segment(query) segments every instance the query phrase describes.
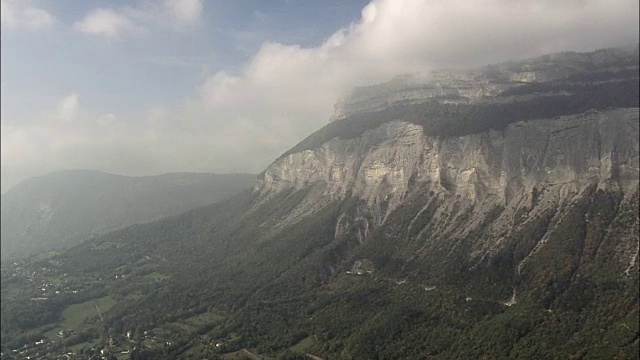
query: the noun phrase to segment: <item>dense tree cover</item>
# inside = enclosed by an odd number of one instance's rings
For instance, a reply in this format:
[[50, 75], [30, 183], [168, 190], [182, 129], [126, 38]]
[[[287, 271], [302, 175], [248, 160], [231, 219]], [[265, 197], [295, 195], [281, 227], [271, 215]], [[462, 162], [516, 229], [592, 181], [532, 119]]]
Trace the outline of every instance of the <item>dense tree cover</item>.
[[[359, 226], [347, 227], [347, 233], [335, 238], [335, 224], [340, 213], [355, 214], [360, 205], [355, 199], [330, 204], [315, 216], [268, 233], [263, 225], [278, 220], [303, 200], [307, 190], [282, 193], [259, 205], [260, 211], [240, 214], [255, 205], [255, 198], [248, 193], [229, 202], [151, 224], [131, 227], [75, 248], [49, 261], [61, 271], [103, 280], [105, 291], [118, 301], [105, 315], [105, 324], [95, 323], [98, 336], [123, 337], [128, 330], [138, 342], [151, 335], [173, 344], [152, 349], [140, 347], [131, 358], [171, 358], [212, 357], [246, 348], [259, 354], [295, 358], [301, 355], [286, 350], [307, 338], [314, 339], [307, 351], [326, 358], [364, 359], [405, 358], [545, 358], [614, 356], [631, 359], [638, 348], [638, 298], [637, 269], [628, 279], [620, 276], [624, 269], [616, 268], [616, 242], [630, 234], [607, 235], [606, 229], [627, 229], [637, 220], [637, 201], [623, 200], [620, 192], [594, 189], [588, 191], [564, 213], [564, 218], [553, 220], [549, 212], [530, 220], [492, 257], [480, 263], [473, 262], [464, 251], [452, 252], [432, 247], [426, 252], [417, 251], [428, 244], [417, 235], [428, 237], [438, 200], [425, 191], [417, 191], [361, 244], [356, 240]], [[56, 302], [28, 303], [31, 312], [56, 316], [30, 319], [18, 308], [24, 304], [3, 302], [3, 349], [9, 349], [23, 341], [36, 341], [67, 305], [86, 300], [84, 296], [56, 306]], [[485, 222], [467, 238], [447, 240], [463, 245], [486, 236], [486, 227], [505, 210], [497, 207], [487, 213]], [[551, 228], [549, 241], [527, 265], [519, 277], [514, 268]], [[212, 311], [224, 314], [225, 320], [184, 328], [183, 321]], [[356, 259], [369, 258], [376, 270], [358, 275], [345, 273]], [[511, 307], [502, 305], [516, 287], [519, 302]], [[97, 335], [94, 331], [66, 342], [70, 345]], [[126, 281], [117, 281], [113, 274], [128, 274]], [[459, 208], [458, 220], [471, 210]], [[85, 296], [94, 298], [106, 294], [86, 292]], [[427, 253], [421, 260], [407, 254]], [[3, 292], [15, 284], [3, 281]], [[434, 290], [425, 290], [426, 285], [438, 285]], [[102, 260], [92, 261], [97, 254]]]
[[[637, 263], [628, 268], [628, 259], [639, 236], [639, 192], [623, 195], [622, 190], [591, 187], [572, 200], [536, 213], [537, 202], [549, 189], [533, 188], [530, 204], [509, 215], [511, 231], [498, 232], [490, 226], [508, 211], [500, 204], [486, 209], [470, 201], [446, 202], [456, 195], [428, 191], [430, 184], [412, 183], [403, 204], [390, 213], [382, 225], [377, 210], [385, 210], [388, 204], [381, 200], [373, 210], [357, 198], [333, 199], [309, 217], [295, 217], [308, 207], [309, 193], [324, 191], [324, 184], [318, 183], [300, 190], [291, 189], [264, 197], [246, 191], [232, 199], [152, 223], [136, 225], [110, 233], [46, 259], [34, 257], [2, 271], [2, 350], [10, 350], [38, 340], [65, 321], [63, 313], [69, 306], [109, 296], [115, 303], [100, 319], [93, 312], [82, 320], [87, 329], [54, 345], [61, 349], [95, 340], [95, 347], [105, 347], [109, 338], [132, 345], [131, 359], [217, 358], [226, 353], [248, 354], [243, 348], [270, 358], [301, 359], [304, 351], [328, 359], [387, 359], [391, 358], [476, 359], [637, 358], [640, 331], [638, 326], [639, 292]], [[515, 121], [571, 114], [594, 108], [638, 106], [638, 79], [623, 71], [619, 81], [599, 82], [599, 72], [575, 75], [572, 80], [526, 85], [504, 92], [503, 97], [518, 96], [518, 101], [463, 105], [433, 103], [405, 105], [332, 123], [291, 150], [310, 149], [333, 137], [352, 138], [388, 120], [401, 119], [419, 124], [432, 136], [455, 136], [494, 129], [499, 130]], [[65, 286], [80, 292], [65, 292], [44, 301], [30, 299], [43, 291], [33, 274], [41, 274], [48, 283], [64, 274]], [[455, 228], [467, 224], [480, 208], [482, 212], [472, 229], [460, 234]], [[478, 243], [492, 245], [482, 258], [471, 254]], [[440, 208], [450, 205], [445, 217], [435, 216]], [[88, 345], [81, 352], [84, 357], [93, 351]], [[516, 293], [518, 302], [507, 302]]]

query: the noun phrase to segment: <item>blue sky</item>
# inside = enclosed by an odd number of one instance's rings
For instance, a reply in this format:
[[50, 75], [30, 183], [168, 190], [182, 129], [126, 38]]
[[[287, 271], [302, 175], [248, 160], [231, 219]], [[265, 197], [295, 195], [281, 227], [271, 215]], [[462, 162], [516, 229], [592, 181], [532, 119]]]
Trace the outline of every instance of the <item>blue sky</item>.
[[205, 76], [221, 70], [236, 72], [247, 63], [264, 42], [272, 41], [312, 47], [320, 44], [336, 30], [357, 19], [365, 1], [263, 1], [251, 0], [204, 2], [199, 20], [183, 29], [174, 30], [170, 26], [151, 29], [148, 34], [138, 34], [113, 40], [88, 36], [73, 29], [72, 25], [97, 8], [119, 9], [125, 7], [133, 7], [143, 2], [117, 1], [73, 1], [31, 1], [32, 6], [39, 6], [55, 17], [55, 23], [45, 31], [30, 29], [10, 29], [2, 32], [2, 86], [2, 113], [10, 121], [26, 121], [33, 108], [34, 102], [52, 107], [63, 97], [73, 92], [81, 94], [83, 103], [100, 112], [109, 112], [116, 108], [122, 111], [144, 111], [148, 106], [173, 104], [193, 92], [194, 85]]
[[2, 0], [1, 60], [2, 193], [22, 179], [64, 169], [88, 168], [126, 175], [145, 175], [179, 171], [220, 172], [260, 172], [284, 151], [327, 123], [335, 102], [346, 95], [352, 87], [384, 81], [401, 74], [431, 71], [438, 68], [472, 66], [566, 50], [582, 51], [638, 43], [638, 0], [516, 0], [449, 0], [326, 0], [250, 0], [204, 1], [200, 0], [74, 1]]

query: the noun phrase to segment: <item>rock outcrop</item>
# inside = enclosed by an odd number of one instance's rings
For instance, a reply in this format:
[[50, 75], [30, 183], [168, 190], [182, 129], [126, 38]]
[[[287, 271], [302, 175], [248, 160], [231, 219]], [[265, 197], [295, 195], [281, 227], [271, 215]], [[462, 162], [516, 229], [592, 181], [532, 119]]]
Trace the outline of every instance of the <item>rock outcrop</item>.
[[[258, 178], [253, 190], [266, 200], [286, 190], [306, 190], [306, 194], [295, 207], [278, 221], [280, 228], [302, 221], [332, 202], [356, 198], [358, 203], [355, 209], [342, 211], [336, 222], [334, 239], [352, 239], [364, 248], [355, 256], [364, 259], [383, 248], [398, 246], [387, 253], [406, 265], [389, 271], [400, 274], [413, 262], [416, 272], [415, 277], [434, 284], [444, 280], [447, 264], [465, 263], [472, 269], [504, 252], [514, 264], [509, 267], [519, 277], [546, 247], [549, 240], [556, 244], [561, 234], [575, 232], [568, 218], [580, 216], [580, 226], [589, 228], [589, 217], [602, 217], [602, 211], [594, 209], [602, 203], [616, 204], [604, 220], [598, 220], [598, 226], [607, 228], [606, 232], [589, 235], [616, 249], [616, 270], [621, 277], [637, 268], [638, 239], [630, 230], [638, 227], [638, 217], [628, 219], [637, 203], [640, 162], [639, 153], [639, 113], [636, 99], [629, 97], [627, 106], [612, 106], [594, 99], [588, 90], [599, 84], [627, 84], [612, 90], [623, 94], [630, 88], [638, 87], [637, 47], [584, 54], [558, 54], [524, 62], [503, 64], [465, 73], [439, 73], [440, 80], [448, 76], [446, 89], [430, 78], [428, 87], [411, 77], [397, 79], [392, 83], [357, 91], [348, 106], [342, 108], [341, 113], [351, 115], [332, 123], [318, 136], [313, 135], [270, 165]], [[492, 126], [490, 116], [486, 130], [456, 135], [429, 132], [431, 119], [405, 121], [402, 117], [382, 119], [380, 114], [403, 114], [407, 112], [375, 112], [379, 108], [419, 103], [426, 108], [450, 102], [481, 107], [499, 102], [504, 109], [527, 100], [549, 95], [536, 90], [540, 84], [542, 89], [568, 89], [583, 94], [565, 102], [563, 95], [554, 94], [554, 100], [536, 102], [566, 115], [538, 118], [512, 110], [522, 118], [494, 119], [500, 126]], [[582, 101], [593, 103], [594, 109], [572, 113], [566, 110], [584, 108], [575, 104]], [[624, 234], [612, 235], [618, 219], [624, 219]], [[353, 123], [359, 129], [344, 137], [337, 129], [348, 129]], [[600, 92], [616, 101], [617, 95], [601, 87]], [[504, 295], [507, 300], [515, 290], [509, 288]], [[525, 90], [513, 91], [525, 83], [530, 87]], [[466, 126], [473, 128], [473, 120], [464, 119]]]
[[638, 184], [638, 109], [614, 109], [605, 111], [595, 111], [554, 119], [515, 123], [503, 130], [452, 138], [435, 138], [424, 134], [421, 126], [400, 121], [389, 122], [354, 139], [332, 139], [317, 149], [291, 154], [270, 165], [257, 181], [254, 189], [263, 193], [275, 192], [291, 187], [298, 189], [320, 182], [327, 183], [322, 196], [341, 198], [348, 193], [361, 198], [371, 205], [378, 202], [388, 202], [387, 213], [399, 205], [415, 184], [427, 183], [432, 190], [462, 197], [476, 203], [493, 196], [503, 207], [534, 188], [561, 187], [578, 191], [591, 184], [596, 184], [600, 187], [619, 187], [628, 193]]
[[[503, 101], [519, 101], [523, 96], [498, 97], [507, 90], [534, 83], [547, 83], [560, 80], [566, 80], [574, 83], [588, 81], [611, 81], [629, 71], [638, 70], [638, 46], [631, 46], [624, 48], [605, 49], [588, 53], [576, 53], [570, 52], [551, 54], [529, 60], [507, 62], [470, 70], [441, 70], [426, 74], [416, 74], [399, 76], [386, 83], [357, 88], [345, 99], [339, 102], [335, 106], [331, 121], [341, 120], [358, 113], [375, 111], [399, 104], [413, 104], [433, 101], [444, 104], [464, 104]], [[584, 79], [583, 74], [608, 72], [608, 77]], [[539, 93], [535, 96], [544, 96], [549, 94]]]

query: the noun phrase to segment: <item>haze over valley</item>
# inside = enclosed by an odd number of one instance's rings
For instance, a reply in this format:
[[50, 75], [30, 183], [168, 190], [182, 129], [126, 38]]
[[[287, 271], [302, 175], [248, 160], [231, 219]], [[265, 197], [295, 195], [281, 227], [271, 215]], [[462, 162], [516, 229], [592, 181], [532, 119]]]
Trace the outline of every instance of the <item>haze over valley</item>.
[[[582, 1], [452, 2], [374, 0], [370, 2], [240, 1], [225, 4], [192, 0], [78, 4], [2, 1], [2, 175], [1, 357], [9, 359], [546, 359], [637, 359], [640, 352], [640, 110], [640, 56], [637, 2]], [[34, 77], [26, 70], [36, 52], [53, 51], [38, 88], [24, 86]]]

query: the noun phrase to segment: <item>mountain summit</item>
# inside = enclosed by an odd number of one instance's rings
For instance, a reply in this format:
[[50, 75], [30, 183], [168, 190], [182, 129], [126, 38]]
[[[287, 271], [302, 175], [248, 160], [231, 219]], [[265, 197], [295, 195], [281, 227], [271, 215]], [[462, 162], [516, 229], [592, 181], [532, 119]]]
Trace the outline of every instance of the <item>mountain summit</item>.
[[[68, 295], [39, 320], [3, 316], [3, 348], [19, 344], [27, 332], [59, 331], [56, 319], [70, 303], [110, 298], [110, 310], [104, 313], [104, 323], [88, 320], [84, 331], [105, 344], [107, 338], [123, 338], [131, 330], [142, 344], [160, 341], [168, 346], [142, 348], [137, 354], [159, 359], [221, 356], [255, 352], [261, 355], [302, 358], [303, 352], [327, 359], [582, 358], [635, 358], [638, 352], [639, 152], [638, 46], [628, 49], [612, 49], [583, 54], [565, 53], [462, 72], [440, 72], [424, 79], [399, 78], [388, 84], [357, 90], [352, 98], [338, 105], [334, 120], [281, 156], [257, 177], [253, 190], [226, 201], [166, 219], [113, 232], [73, 248], [49, 260], [26, 261], [16, 267], [45, 266], [55, 273], [70, 274], [85, 285], [83, 296]], [[22, 270], [3, 269], [3, 294], [26, 285], [16, 280], [5, 286], [4, 275]], [[100, 290], [94, 286], [96, 279], [111, 279]], [[25, 306], [15, 299], [3, 311]], [[48, 303], [25, 301], [34, 309]]]

